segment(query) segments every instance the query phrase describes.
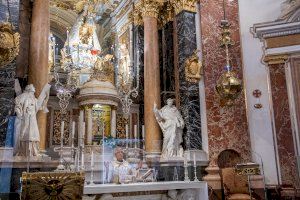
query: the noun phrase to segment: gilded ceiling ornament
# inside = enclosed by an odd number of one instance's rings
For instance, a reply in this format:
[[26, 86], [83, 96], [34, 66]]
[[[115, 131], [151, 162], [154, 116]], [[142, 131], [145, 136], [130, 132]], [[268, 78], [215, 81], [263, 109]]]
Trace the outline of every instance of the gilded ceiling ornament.
[[13, 31], [13, 27], [11, 23], [7, 22], [1, 22], [0, 25], [0, 67], [1, 67], [10, 63], [15, 59], [19, 52], [19, 47], [20, 37], [19, 33]]
[[73, 200], [82, 199], [84, 183], [84, 177], [85, 177], [83, 172], [44, 172], [28, 173], [24, 172], [22, 175], [22, 190], [21, 199], [41, 200], [56, 199], [68, 199]]
[[170, 0], [170, 1], [172, 4], [175, 10], [175, 13], [176, 15], [185, 10], [186, 11], [192, 12], [196, 12], [196, 8], [195, 3], [198, 1], [196, 0]]
[[271, 55], [265, 56], [264, 60], [263, 61], [269, 65], [281, 64], [285, 64], [287, 61], [289, 57], [288, 55], [284, 54], [282, 55]]
[[161, 5], [162, 7], [163, 1], [164, 0], [143, 0], [141, 8], [143, 18], [144, 17], [151, 17], [158, 18], [160, 7]]
[[202, 64], [198, 57], [197, 52], [194, 52], [190, 57], [186, 59], [185, 64], [185, 73], [186, 81], [190, 82], [195, 83], [199, 82], [201, 78], [201, 74]]

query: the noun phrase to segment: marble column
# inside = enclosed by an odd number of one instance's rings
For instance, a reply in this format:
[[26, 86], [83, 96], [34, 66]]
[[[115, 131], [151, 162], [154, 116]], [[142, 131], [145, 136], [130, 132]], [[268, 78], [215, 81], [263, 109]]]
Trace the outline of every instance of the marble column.
[[297, 177], [297, 171], [296, 154], [294, 145], [293, 130], [293, 125], [291, 117], [291, 108], [289, 104], [290, 98], [289, 100], [288, 87], [289, 83], [287, 77], [289, 76], [287, 64], [288, 58], [287, 56], [283, 56], [278, 62], [274, 63], [271, 55], [266, 61], [268, 65], [270, 80], [270, 85], [272, 100], [274, 117], [274, 121], [276, 136], [277, 144], [278, 160], [280, 167], [279, 166], [281, 177], [281, 184], [286, 185], [292, 185], [299, 188], [299, 180]]
[[112, 106], [111, 109], [111, 136], [114, 138], [116, 138], [116, 124], [117, 126], [116, 121], [116, 107]]
[[144, 32], [144, 109], [145, 129], [146, 151], [149, 156], [155, 156], [160, 154], [161, 150], [162, 140], [160, 128], [155, 118], [153, 111], [153, 107], [155, 102], [159, 108], [161, 106], [160, 99], [160, 76], [159, 61], [158, 30], [158, 24], [157, 20], [158, 14], [158, 10], [159, 4], [155, 1], [144, 1], [143, 10]]
[[87, 134], [86, 141], [87, 144], [92, 144], [93, 135], [92, 132], [93, 123], [92, 114], [92, 107], [94, 106], [90, 105], [86, 105], [88, 106], [85, 106], [86, 120], [85, 118], [86, 124], [86, 130]]
[[[36, 96], [39, 97], [40, 93], [43, 88], [48, 82], [48, 49], [49, 49], [48, 45], [49, 27], [50, 27], [49, 20], [49, 0], [35, 0], [33, 3], [32, 17], [31, 26], [30, 54], [29, 55], [29, 66], [28, 81], [35, 86], [36, 90]], [[37, 115], [38, 124], [40, 135], [40, 149], [41, 151], [45, 150], [46, 146], [47, 126], [47, 114], [40, 111]]]
[[201, 126], [200, 104], [199, 93], [199, 82], [192, 82], [187, 80], [187, 75], [185, 63], [188, 58], [194, 54], [197, 49], [196, 30], [195, 12], [188, 11], [183, 8], [180, 12], [178, 10], [175, 20], [176, 45], [174, 45], [178, 48], [174, 50], [178, 52], [174, 58], [177, 63], [178, 68], [177, 71], [177, 86], [179, 86], [176, 96], [178, 96], [180, 106], [180, 110], [182, 114], [185, 121], [184, 138], [184, 145], [186, 149], [202, 149]]

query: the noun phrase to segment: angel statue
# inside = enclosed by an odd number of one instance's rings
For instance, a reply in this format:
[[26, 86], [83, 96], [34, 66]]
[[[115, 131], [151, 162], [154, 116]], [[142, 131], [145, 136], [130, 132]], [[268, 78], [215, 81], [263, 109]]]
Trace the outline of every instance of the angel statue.
[[48, 112], [47, 105], [51, 85], [47, 84], [44, 87], [38, 99], [35, 96], [35, 88], [32, 84], [25, 86], [25, 91], [19, 95], [15, 99], [15, 111], [17, 116], [15, 123], [15, 156], [39, 156], [39, 148], [40, 138], [37, 120], [36, 115], [39, 110], [43, 110], [46, 114]]
[[182, 136], [184, 125], [184, 121], [180, 113], [177, 108], [173, 105], [174, 101], [174, 99], [168, 99], [167, 101], [167, 105], [162, 108], [163, 109], [158, 110], [155, 102], [154, 106], [153, 111], [155, 115], [156, 119], [160, 126], [163, 133], [163, 144], [161, 158], [166, 159], [177, 157], [183, 157], [183, 149], [181, 144], [183, 141]]

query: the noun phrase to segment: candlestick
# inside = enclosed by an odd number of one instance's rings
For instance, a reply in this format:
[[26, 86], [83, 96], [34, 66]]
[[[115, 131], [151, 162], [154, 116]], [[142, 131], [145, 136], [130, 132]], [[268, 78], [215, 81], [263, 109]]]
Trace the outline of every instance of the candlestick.
[[91, 169], [94, 165], [94, 154], [92, 149], [91, 156]]
[[196, 161], [196, 157], [195, 152], [193, 156], [194, 156], [194, 180], [195, 182], [199, 181], [197, 177], [197, 168]]
[[138, 140], [137, 135], [137, 125], [134, 125], [134, 134], [135, 144], [135, 148], [137, 148], [137, 138]]
[[189, 182], [190, 180], [188, 174], [188, 164], [185, 156], [184, 159], [184, 176], [185, 174], [184, 181], [185, 181]]

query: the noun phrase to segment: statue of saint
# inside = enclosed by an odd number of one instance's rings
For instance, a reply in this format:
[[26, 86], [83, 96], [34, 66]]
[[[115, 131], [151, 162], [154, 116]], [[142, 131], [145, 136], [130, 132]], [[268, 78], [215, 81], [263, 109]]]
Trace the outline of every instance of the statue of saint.
[[48, 112], [47, 106], [47, 102], [49, 97], [50, 85], [48, 84], [44, 87], [38, 99], [34, 96], [35, 90], [34, 86], [31, 84], [26, 86], [25, 90], [22, 94], [18, 95], [15, 99], [15, 111], [17, 116], [15, 124], [16, 145], [15, 150], [15, 154], [18, 156], [39, 156], [39, 149], [40, 137], [39, 132], [36, 115], [39, 110], [43, 110], [44, 112]]
[[168, 99], [167, 101], [167, 105], [162, 108], [163, 109], [158, 110], [156, 104], [154, 104], [154, 109], [153, 109], [156, 119], [158, 122], [162, 130], [163, 134], [163, 142], [162, 153], [161, 158], [166, 159], [174, 157], [183, 157], [183, 149], [181, 143], [183, 142], [182, 135], [183, 130], [184, 126], [184, 121], [180, 113], [177, 108], [173, 105], [174, 100], [172, 99]]

